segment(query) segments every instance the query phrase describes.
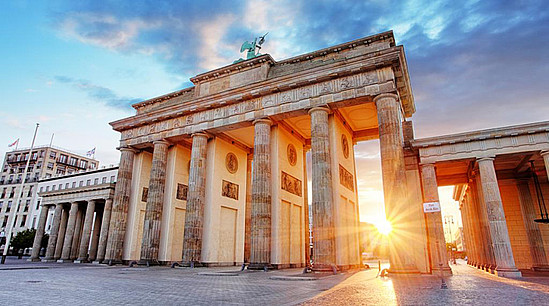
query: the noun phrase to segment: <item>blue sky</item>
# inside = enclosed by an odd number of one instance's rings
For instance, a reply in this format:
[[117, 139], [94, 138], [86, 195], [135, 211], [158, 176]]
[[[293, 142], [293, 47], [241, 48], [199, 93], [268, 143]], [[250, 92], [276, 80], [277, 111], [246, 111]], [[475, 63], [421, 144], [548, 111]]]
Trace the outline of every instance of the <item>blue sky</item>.
[[[0, 125], [0, 155], [8, 150], [7, 144], [21, 137], [21, 146], [29, 146], [35, 122], [41, 122], [37, 144], [47, 144], [55, 132], [54, 144], [82, 153], [97, 146], [97, 157], [103, 164], [118, 163], [117, 143], [119, 135], [110, 129], [108, 122], [133, 114], [131, 103], [187, 87], [192, 76], [230, 63], [241, 56], [238, 52], [241, 43], [269, 31], [262, 53], [270, 53], [277, 60], [392, 29], [399, 44], [405, 47], [417, 109], [413, 118], [417, 137], [423, 137], [549, 119], [549, 34], [549, 1], [392, 1], [388, 0], [360, 1], [58, 1], [0, 1], [0, 68]], [[365, 214], [379, 212], [378, 204], [368, 200], [381, 192], [378, 149], [375, 142], [359, 144], [357, 148], [361, 201]]]

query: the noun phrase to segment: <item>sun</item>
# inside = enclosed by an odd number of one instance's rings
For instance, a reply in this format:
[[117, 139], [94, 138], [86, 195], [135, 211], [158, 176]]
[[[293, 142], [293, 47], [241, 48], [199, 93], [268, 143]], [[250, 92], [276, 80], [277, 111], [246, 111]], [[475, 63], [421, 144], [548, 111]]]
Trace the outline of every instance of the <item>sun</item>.
[[379, 220], [379, 221], [375, 223], [376, 228], [379, 233], [386, 236], [389, 235], [392, 229], [391, 223], [389, 221], [385, 220]]

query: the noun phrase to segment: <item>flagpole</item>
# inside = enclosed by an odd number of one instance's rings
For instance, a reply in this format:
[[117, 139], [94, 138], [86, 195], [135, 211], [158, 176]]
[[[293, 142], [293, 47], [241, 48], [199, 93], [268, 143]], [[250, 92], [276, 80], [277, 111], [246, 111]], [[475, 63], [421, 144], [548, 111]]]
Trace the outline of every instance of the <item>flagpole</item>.
[[18, 138], [16, 143], [15, 150], [13, 151], [17, 151], [20, 138]]
[[49, 148], [50, 147], [51, 149], [53, 141], [54, 137], [54, 133], [53, 132], [50, 140]]
[[22, 178], [17, 198], [14, 209], [10, 215], [10, 220], [9, 225], [8, 232], [6, 236], [6, 241], [3, 253], [0, 264], [5, 264], [5, 262], [9, 248], [14, 225], [15, 225], [16, 214], [19, 209], [19, 204], [23, 191], [24, 185], [26, 178], [27, 172], [30, 162], [32, 158], [32, 151], [37, 133], [38, 128], [40, 123], [36, 123], [34, 134], [29, 151], [29, 155]]

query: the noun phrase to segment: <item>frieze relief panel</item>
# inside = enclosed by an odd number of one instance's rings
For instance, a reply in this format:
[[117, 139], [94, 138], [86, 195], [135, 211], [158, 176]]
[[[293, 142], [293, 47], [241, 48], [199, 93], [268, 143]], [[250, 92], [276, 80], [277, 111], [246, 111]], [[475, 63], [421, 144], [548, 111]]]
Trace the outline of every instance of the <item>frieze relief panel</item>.
[[188, 189], [188, 185], [177, 183], [177, 187], [176, 198], [178, 200], [187, 200]]
[[[193, 133], [191, 126], [213, 121], [230, 118], [234, 116], [247, 114], [256, 110], [263, 110], [283, 105], [297, 102], [329, 94], [334, 94], [340, 92], [344, 92], [352, 89], [356, 90], [354, 96], [367, 95], [371, 95], [379, 93], [380, 89], [378, 70], [375, 70], [367, 72], [343, 77], [339, 79], [331, 80], [318, 83], [267, 95], [238, 103], [193, 113], [175, 118], [169, 119], [123, 131], [122, 134], [122, 140], [151, 135], [179, 128], [185, 128], [178, 134]], [[297, 104], [295, 109], [315, 106], [311, 103], [306, 105]], [[385, 82], [391, 80], [381, 80]], [[319, 101], [321, 104], [326, 102]]]
[[293, 194], [301, 197], [302, 195], [302, 184], [301, 180], [298, 179], [283, 171], [281, 173], [281, 188], [286, 191]]
[[230, 198], [238, 201], [238, 197], [239, 185], [225, 180], [222, 180], [222, 196]]
[[339, 172], [340, 184], [342, 185], [348, 189], [354, 192], [354, 178], [352, 174], [348, 171], [340, 164], [339, 167]]

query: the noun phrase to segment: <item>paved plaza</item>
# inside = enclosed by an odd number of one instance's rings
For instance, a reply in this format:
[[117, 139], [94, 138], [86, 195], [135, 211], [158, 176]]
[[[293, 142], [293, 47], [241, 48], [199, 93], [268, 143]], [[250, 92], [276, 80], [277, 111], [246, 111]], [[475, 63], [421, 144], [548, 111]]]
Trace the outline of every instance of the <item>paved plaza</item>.
[[316, 280], [300, 280], [296, 277], [301, 271], [297, 269], [263, 272], [227, 273], [238, 271], [236, 267], [216, 268], [180, 268], [172, 269], [168, 267], [134, 268], [87, 264], [27, 263], [22, 260], [8, 259], [7, 264], [0, 267], [0, 299], [4, 305], [158, 305], [236, 305], [240, 304], [257, 305], [293, 305], [297, 304], [314, 305], [443, 305], [447, 304], [460, 305], [544, 305], [549, 297], [549, 277], [530, 276], [517, 280], [496, 277], [470, 267], [461, 261], [451, 266], [455, 275], [446, 279], [448, 289], [441, 289], [440, 278], [433, 276], [401, 276], [389, 278], [377, 277], [377, 269], [350, 272], [320, 278]]

